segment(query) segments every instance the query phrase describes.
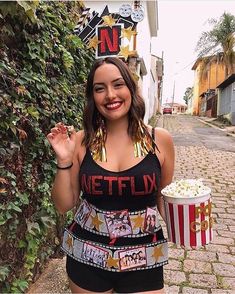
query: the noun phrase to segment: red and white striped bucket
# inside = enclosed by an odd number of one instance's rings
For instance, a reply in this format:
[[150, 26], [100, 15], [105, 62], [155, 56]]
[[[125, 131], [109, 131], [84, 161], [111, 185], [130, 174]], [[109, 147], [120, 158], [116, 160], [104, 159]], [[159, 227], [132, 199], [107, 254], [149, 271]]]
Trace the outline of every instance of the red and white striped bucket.
[[207, 244], [212, 241], [213, 235], [212, 227], [213, 223], [213, 219], [211, 213], [211, 209], [212, 205], [210, 193], [200, 196], [187, 197], [178, 198], [167, 196], [163, 194], [165, 206], [167, 224], [168, 240], [178, 245], [189, 247], [199, 247]]

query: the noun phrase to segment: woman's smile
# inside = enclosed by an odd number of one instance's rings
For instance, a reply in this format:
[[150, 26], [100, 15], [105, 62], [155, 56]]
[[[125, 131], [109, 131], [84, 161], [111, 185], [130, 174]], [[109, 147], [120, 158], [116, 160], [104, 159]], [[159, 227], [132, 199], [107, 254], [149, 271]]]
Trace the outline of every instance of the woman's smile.
[[113, 101], [115, 102], [110, 102], [106, 104], [105, 105], [106, 109], [111, 110], [116, 110], [120, 108], [123, 103], [124, 102], [118, 101]]

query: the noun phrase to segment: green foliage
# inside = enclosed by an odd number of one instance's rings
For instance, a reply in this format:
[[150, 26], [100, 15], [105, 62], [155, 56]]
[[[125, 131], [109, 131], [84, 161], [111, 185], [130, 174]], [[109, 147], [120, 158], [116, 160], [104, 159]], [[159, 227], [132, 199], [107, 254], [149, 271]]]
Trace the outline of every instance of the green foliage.
[[235, 54], [234, 50], [235, 42], [235, 15], [228, 13], [224, 12], [222, 16], [218, 19], [208, 19], [209, 24], [213, 26], [211, 30], [202, 33], [201, 37], [197, 43], [196, 50], [199, 52], [198, 57], [204, 57], [208, 55], [210, 62], [214, 61], [214, 55], [217, 59], [218, 54], [222, 53], [222, 61], [226, 67], [226, 75], [230, 74], [230, 73], [234, 72], [235, 68]]
[[67, 218], [59, 216], [56, 212], [50, 198], [50, 192], [55, 171], [54, 156], [45, 136], [56, 122], [61, 121], [78, 129], [81, 127], [81, 113], [84, 102], [84, 85], [89, 68], [93, 59], [92, 53], [84, 47], [80, 39], [72, 31], [79, 18], [80, 2], [63, 2], [13, 1], [0, 3], [0, 132], [1, 139], [0, 146], [0, 250], [1, 254], [0, 269], [0, 288], [6, 292], [17, 293], [24, 293], [31, 281], [50, 255], [57, 251], [63, 225], [71, 219], [71, 213]]
[[191, 87], [187, 87], [184, 94], [183, 99], [184, 100], [186, 105], [188, 105], [188, 101], [192, 93], [193, 88]]

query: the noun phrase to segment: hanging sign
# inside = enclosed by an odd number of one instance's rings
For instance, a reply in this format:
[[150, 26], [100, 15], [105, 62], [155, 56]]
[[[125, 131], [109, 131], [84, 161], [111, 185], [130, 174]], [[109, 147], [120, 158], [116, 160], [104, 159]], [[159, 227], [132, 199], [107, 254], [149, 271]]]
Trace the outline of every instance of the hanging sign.
[[137, 22], [141, 21], [144, 15], [139, 12], [133, 16], [133, 13], [137, 11], [132, 9], [131, 5], [127, 4], [121, 6], [118, 13], [110, 13], [107, 5], [100, 16], [97, 12], [93, 11], [92, 13], [89, 12], [90, 8], [85, 9], [79, 22], [74, 31], [89, 48], [95, 50], [96, 58], [104, 57], [109, 56], [119, 56], [127, 59], [129, 55], [133, 54], [134, 51], [129, 48], [134, 45], [131, 41], [132, 36], [136, 36], [136, 28]]
[[120, 38], [123, 25], [121, 24], [116, 24], [111, 27], [107, 26], [98, 26], [97, 29], [97, 35], [99, 42], [96, 52], [96, 57], [113, 56], [115, 56], [119, 54], [120, 48], [122, 44], [122, 38]]

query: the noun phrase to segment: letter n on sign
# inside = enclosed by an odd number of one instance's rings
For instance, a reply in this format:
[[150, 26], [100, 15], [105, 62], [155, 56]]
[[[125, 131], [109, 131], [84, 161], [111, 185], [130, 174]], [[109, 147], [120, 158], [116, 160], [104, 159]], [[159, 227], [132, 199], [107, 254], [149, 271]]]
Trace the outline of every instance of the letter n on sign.
[[116, 56], [119, 52], [120, 51], [120, 47], [122, 44], [121, 31], [123, 27], [123, 24], [116, 24], [111, 27], [107, 26], [97, 26], [97, 33], [98, 39], [100, 42], [98, 45], [96, 52], [96, 57]]

